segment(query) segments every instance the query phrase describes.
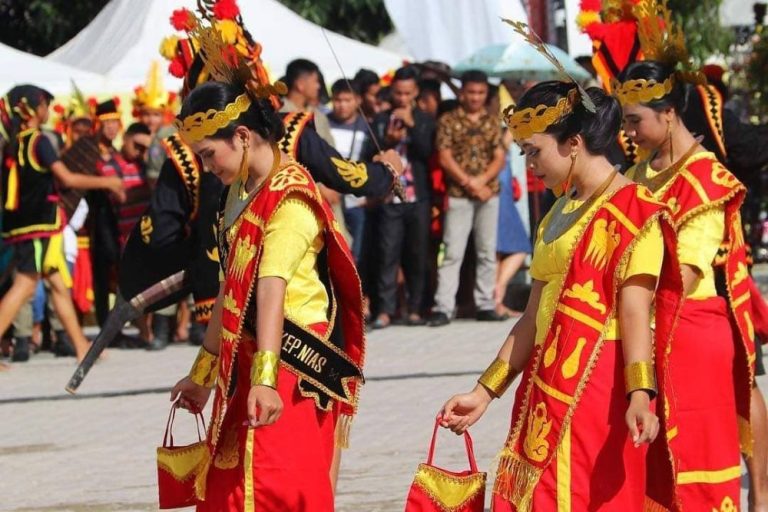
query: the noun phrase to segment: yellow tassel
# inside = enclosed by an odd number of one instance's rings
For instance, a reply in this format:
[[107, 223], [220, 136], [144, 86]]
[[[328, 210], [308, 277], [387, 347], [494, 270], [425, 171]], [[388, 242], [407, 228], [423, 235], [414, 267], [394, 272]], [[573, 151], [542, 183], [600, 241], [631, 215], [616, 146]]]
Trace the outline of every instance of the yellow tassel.
[[6, 195], [5, 209], [8, 211], [15, 211], [18, 207], [18, 168], [15, 161], [11, 166], [8, 179]]
[[753, 455], [753, 438], [751, 425], [749, 421], [738, 415], [739, 436], [741, 452], [748, 458]]
[[335, 436], [336, 438], [336, 444], [343, 449], [349, 448], [350, 436], [353, 416], [344, 414], [340, 414], [336, 428]]
[[506, 446], [501, 454], [494, 488], [495, 492], [515, 506], [518, 512], [530, 512], [531, 510], [533, 492], [542, 474], [542, 469], [535, 467], [521, 459]]
[[657, 502], [646, 496], [643, 507], [643, 512], [670, 512], [668, 508], [665, 507]]

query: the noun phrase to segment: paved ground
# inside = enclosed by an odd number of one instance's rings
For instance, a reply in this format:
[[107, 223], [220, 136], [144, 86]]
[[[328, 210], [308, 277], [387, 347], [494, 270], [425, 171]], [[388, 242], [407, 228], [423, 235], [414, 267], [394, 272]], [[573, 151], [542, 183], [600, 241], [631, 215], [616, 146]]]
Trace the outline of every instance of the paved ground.
[[[67, 512], [156, 511], [155, 447], [160, 443], [169, 406], [167, 389], [188, 370], [197, 349], [178, 346], [159, 353], [114, 350], [94, 368], [82, 387], [80, 398], [69, 399], [62, 389], [74, 368], [73, 362], [40, 355], [26, 365], [14, 365], [12, 371], [0, 373], [0, 510], [17, 512], [48, 511]], [[345, 453], [337, 502], [339, 512], [386, 512], [402, 510], [410, 481], [418, 463], [424, 460], [436, 410], [454, 392], [468, 390], [494, 355], [512, 323], [494, 324], [456, 322], [442, 329], [394, 327], [373, 333], [369, 338], [367, 377], [360, 412], [353, 429], [352, 448]], [[494, 404], [481, 422], [472, 429], [479, 466], [489, 471], [506, 435], [512, 396], [511, 390], [504, 399]], [[463, 443], [445, 432], [439, 439], [436, 462], [449, 468], [466, 469]], [[178, 439], [192, 440], [192, 421], [178, 421]], [[768, 380], [761, 380], [762, 389], [768, 390]]]

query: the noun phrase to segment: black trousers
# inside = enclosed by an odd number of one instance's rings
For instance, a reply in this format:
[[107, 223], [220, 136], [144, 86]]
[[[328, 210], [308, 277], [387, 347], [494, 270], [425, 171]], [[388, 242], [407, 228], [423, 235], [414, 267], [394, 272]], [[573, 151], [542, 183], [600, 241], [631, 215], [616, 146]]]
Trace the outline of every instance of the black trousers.
[[378, 250], [377, 259], [379, 263], [376, 281], [377, 285], [378, 312], [393, 315], [397, 309], [397, 279], [398, 269], [402, 265], [406, 283], [408, 313], [421, 313], [425, 289], [427, 266], [430, 213], [429, 201], [422, 200], [412, 203], [382, 205], [378, 208], [377, 237], [376, 245]]

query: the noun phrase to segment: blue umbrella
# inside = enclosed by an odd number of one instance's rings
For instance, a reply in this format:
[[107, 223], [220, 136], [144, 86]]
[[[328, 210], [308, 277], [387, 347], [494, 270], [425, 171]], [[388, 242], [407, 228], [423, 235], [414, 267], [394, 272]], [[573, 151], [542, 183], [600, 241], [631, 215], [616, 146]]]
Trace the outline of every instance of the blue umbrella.
[[[459, 74], [465, 71], [476, 69], [484, 72], [491, 77], [506, 79], [539, 81], [561, 79], [559, 72], [548, 60], [529, 44], [523, 40], [519, 39], [509, 44], [497, 44], [484, 47], [461, 61], [453, 67], [453, 72]], [[546, 45], [549, 49], [574, 79], [584, 81], [591, 78], [589, 73], [564, 51], [554, 45]]]

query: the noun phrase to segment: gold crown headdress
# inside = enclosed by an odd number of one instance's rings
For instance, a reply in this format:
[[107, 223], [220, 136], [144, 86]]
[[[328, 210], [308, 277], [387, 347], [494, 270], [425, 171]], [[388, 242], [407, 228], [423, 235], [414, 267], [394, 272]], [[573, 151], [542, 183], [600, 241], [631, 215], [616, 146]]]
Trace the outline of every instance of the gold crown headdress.
[[[252, 99], [268, 100], [276, 110], [280, 104], [278, 96], [286, 94], [288, 88], [281, 82], [271, 83], [267, 72], [261, 60], [261, 45], [247, 40], [245, 36], [237, 7], [234, 1], [222, 1], [198, 0], [198, 10], [200, 15], [194, 21], [194, 26], [188, 31], [191, 38], [197, 41], [203, 61], [211, 79], [218, 81], [241, 86], [245, 91], [221, 111], [212, 109], [204, 113], [197, 113], [182, 120], [176, 119], [175, 125], [184, 139], [190, 142], [195, 142], [213, 134], [236, 119], [250, 107]], [[225, 3], [228, 10], [225, 19], [215, 13], [217, 6]]]
[[706, 79], [700, 71], [693, 69], [685, 42], [684, 32], [674, 21], [666, 0], [642, 0], [634, 7], [633, 12], [637, 21], [637, 35], [645, 60], [657, 61], [674, 68], [680, 66], [682, 67], [663, 82], [643, 79], [631, 79], [621, 83], [613, 79], [611, 87], [622, 106], [630, 104], [645, 103], [660, 99], [671, 92], [677, 80], [699, 84], [706, 83]]
[[587, 93], [567, 71], [536, 33], [531, 30], [526, 23], [503, 19], [535, 49], [545, 57], [559, 72], [563, 81], [572, 83], [574, 86], [566, 97], [562, 98], [553, 106], [543, 104], [519, 110], [512, 104], [502, 112], [515, 140], [525, 139], [536, 133], [543, 133], [551, 126], [560, 122], [566, 117], [573, 112], [576, 105], [580, 103], [590, 112], [596, 112], [596, 107]]

